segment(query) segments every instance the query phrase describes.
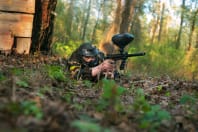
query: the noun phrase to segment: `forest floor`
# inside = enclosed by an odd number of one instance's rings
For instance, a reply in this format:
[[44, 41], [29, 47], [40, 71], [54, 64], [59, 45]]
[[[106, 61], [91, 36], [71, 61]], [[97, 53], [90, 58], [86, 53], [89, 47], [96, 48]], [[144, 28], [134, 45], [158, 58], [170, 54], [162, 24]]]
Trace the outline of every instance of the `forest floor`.
[[116, 82], [111, 80], [102, 80], [97, 83], [92, 83], [88, 81], [77, 81], [70, 79], [66, 72], [64, 70], [65, 68], [64, 61], [55, 57], [49, 56], [8, 56], [0, 55], [0, 125], [1, 131], [9, 132], [10, 131], [34, 131], [38, 132], [42, 131], [73, 132], [135, 132], [143, 131], [178, 132], [198, 132], [198, 82], [194, 81], [189, 81], [170, 78], [169, 76], [154, 77], [150, 77], [138, 75], [124, 75], [118, 80]]

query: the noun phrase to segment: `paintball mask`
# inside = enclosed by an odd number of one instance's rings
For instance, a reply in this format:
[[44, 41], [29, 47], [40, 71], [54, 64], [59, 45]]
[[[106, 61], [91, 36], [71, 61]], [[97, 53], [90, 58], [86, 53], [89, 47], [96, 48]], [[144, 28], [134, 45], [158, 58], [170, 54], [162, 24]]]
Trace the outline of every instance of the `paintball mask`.
[[[81, 45], [79, 49], [80, 55], [82, 59], [81, 60], [83, 64], [88, 66], [91, 67], [97, 66], [99, 62], [98, 61], [97, 55], [99, 54], [99, 51], [96, 47], [89, 43], [85, 43]], [[82, 57], [94, 57], [95, 59], [93, 61], [89, 62], [85, 62]]]

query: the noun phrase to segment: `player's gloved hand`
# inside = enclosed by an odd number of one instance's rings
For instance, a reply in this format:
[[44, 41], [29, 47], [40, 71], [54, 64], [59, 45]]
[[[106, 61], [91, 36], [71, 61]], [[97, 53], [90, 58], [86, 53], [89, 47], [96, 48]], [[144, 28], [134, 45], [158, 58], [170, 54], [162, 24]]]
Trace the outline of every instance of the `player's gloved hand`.
[[115, 62], [113, 61], [114, 60], [109, 59], [105, 60], [99, 65], [93, 68], [92, 69], [92, 76], [95, 76], [102, 73], [106, 73], [113, 72], [115, 69]]

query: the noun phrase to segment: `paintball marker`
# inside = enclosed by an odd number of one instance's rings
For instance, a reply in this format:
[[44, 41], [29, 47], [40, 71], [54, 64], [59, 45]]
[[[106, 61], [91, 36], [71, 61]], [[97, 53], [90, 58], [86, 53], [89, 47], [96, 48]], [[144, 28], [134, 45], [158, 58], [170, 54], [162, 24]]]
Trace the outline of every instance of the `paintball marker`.
[[133, 42], [134, 36], [132, 34], [126, 33], [122, 33], [124, 34], [117, 34], [112, 37], [112, 40], [113, 44], [114, 44], [119, 47], [120, 54], [107, 54], [105, 57], [105, 59], [112, 59], [116, 61], [119, 60], [121, 60], [120, 69], [120, 70], [124, 70], [124, 69], [126, 62], [126, 61], [128, 57], [143, 56], [145, 55], [145, 52], [136, 53], [132, 54], [128, 54], [128, 52], [125, 52], [124, 49], [132, 40]]

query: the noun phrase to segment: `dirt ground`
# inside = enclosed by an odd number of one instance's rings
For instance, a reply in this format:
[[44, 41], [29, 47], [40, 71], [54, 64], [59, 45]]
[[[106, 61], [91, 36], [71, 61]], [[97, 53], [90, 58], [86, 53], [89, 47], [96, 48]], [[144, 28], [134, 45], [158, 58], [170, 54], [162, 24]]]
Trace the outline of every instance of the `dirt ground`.
[[[76, 132], [84, 132], [91, 131], [98, 132], [102, 131], [121, 132], [157, 131], [186, 132], [198, 132], [198, 82], [175, 79], [168, 76], [152, 77], [137, 75], [127, 75], [123, 76], [113, 84], [113, 90], [108, 93], [111, 98], [100, 99], [103, 97], [105, 91], [105, 87], [111, 87], [108, 83], [104, 86], [104, 82], [92, 83], [88, 81], [78, 81], [70, 79], [67, 72], [64, 72], [65, 77], [59, 76], [63, 73], [60, 71], [54, 76], [53, 72], [49, 72], [50, 67], [55, 66], [65, 68], [65, 61], [57, 57], [36, 55], [32, 56], [8, 56], [0, 55], [0, 126], [1, 130], [6, 132], [11, 131], [33, 131], [41, 132], [39, 131]], [[120, 95], [114, 91], [114, 85], [116, 88], [120, 86], [125, 89], [124, 93]], [[142, 89], [142, 92], [137, 93], [137, 89]], [[152, 107], [157, 105], [161, 107]], [[166, 115], [171, 117], [167, 119]], [[147, 112], [146, 108], [150, 108]]]

